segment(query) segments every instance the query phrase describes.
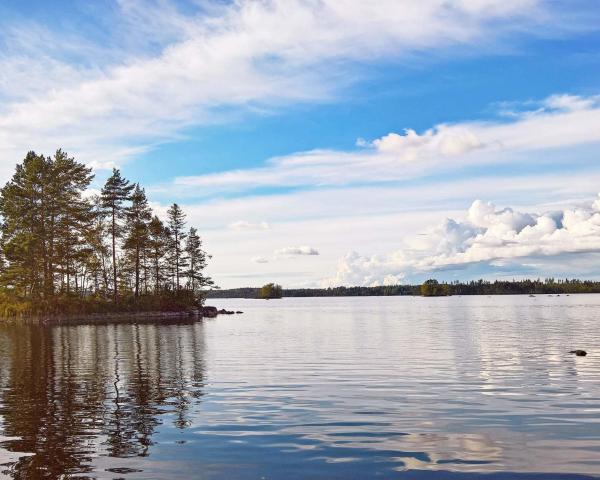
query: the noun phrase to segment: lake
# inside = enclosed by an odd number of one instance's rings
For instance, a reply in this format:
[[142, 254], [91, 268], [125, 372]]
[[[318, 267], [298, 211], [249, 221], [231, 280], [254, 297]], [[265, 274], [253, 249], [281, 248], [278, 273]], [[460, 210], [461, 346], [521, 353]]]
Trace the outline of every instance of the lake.
[[[599, 478], [600, 467], [600, 295], [423, 298], [417, 297], [297, 298], [267, 301], [233, 299], [208, 301], [214, 306], [242, 310], [244, 314], [178, 323], [137, 323], [37, 326], [0, 324], [0, 471], [8, 478], [56, 478], [63, 475], [81, 478], [324, 479], [562, 479]], [[588, 357], [574, 357], [566, 352], [576, 348], [588, 350]]]

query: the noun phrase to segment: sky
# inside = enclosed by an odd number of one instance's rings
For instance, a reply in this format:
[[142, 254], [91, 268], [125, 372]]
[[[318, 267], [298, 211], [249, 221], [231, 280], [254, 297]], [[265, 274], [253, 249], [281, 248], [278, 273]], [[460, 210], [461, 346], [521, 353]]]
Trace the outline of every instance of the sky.
[[374, 0], [152, 0], [44, 1], [0, 0], [0, 182], [6, 182], [29, 149], [49, 155], [59, 147], [95, 169], [93, 188], [99, 189], [114, 166], [127, 178], [144, 186], [154, 208], [162, 216], [171, 203], [178, 202], [187, 214], [188, 225], [198, 227], [211, 258], [209, 273], [222, 288], [257, 286], [274, 281], [288, 288], [415, 283], [426, 279], [453, 280], [563, 277], [600, 278], [600, 3], [596, 0]]

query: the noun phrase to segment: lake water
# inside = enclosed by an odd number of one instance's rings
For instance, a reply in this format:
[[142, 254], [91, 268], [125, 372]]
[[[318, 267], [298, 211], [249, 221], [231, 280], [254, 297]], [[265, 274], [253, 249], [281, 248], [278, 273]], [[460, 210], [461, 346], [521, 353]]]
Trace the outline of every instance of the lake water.
[[[62, 475], [97, 478], [306, 479], [465, 479], [548, 479], [591, 478], [600, 473], [600, 295], [563, 295], [559, 297], [535, 296], [423, 298], [393, 297], [256, 300], [212, 300], [211, 305], [244, 310], [245, 314], [172, 324], [133, 323], [108, 325], [0, 326], [0, 469], [4, 476], [18, 478], [56, 478]], [[587, 349], [588, 357], [574, 357], [566, 353], [573, 348]]]

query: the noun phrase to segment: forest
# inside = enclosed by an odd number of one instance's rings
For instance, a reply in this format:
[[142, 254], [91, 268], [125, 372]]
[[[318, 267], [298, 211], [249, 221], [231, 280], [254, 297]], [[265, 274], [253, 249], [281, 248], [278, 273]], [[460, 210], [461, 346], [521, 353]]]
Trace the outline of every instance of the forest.
[[[320, 288], [282, 289], [282, 297], [332, 297], [355, 296], [398, 296], [405, 295], [438, 296], [461, 295], [495, 295], [518, 294], [560, 294], [583, 293], [600, 293], [600, 281], [548, 278], [543, 280], [538, 279], [534, 280], [529, 279], [505, 281], [500, 280], [488, 281], [482, 279], [466, 282], [454, 282], [446, 283], [431, 279], [417, 285], [367, 286]], [[214, 298], [261, 298], [259, 288], [248, 287], [244, 288], [217, 290], [207, 292], [208, 296]]]
[[59, 150], [51, 157], [29, 152], [12, 177], [0, 191], [0, 215], [2, 219], [0, 245], [0, 315], [6, 317], [25, 315], [130, 311], [180, 311], [201, 305], [204, 288], [213, 286], [213, 280], [203, 274], [209, 257], [205, 252], [197, 228], [186, 228], [186, 217], [179, 204], [170, 205], [164, 222], [152, 211], [144, 189], [123, 177], [118, 169], [114, 169], [99, 192], [95, 193], [89, 188], [94, 176], [91, 169]]

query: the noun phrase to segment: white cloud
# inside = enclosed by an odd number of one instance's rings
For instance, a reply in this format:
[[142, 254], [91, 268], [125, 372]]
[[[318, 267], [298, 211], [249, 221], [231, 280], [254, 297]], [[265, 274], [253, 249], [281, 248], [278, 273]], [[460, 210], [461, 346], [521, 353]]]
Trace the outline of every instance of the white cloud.
[[269, 261], [266, 257], [260, 256], [256, 256], [251, 258], [251, 262], [259, 264], [265, 264], [269, 262]]
[[563, 94], [557, 94], [549, 97], [542, 103], [543, 107], [547, 109], [565, 111], [569, 112], [587, 110], [596, 107], [600, 101], [600, 97], [598, 96], [587, 97], [587, 98], [575, 95]]
[[263, 221], [255, 223], [251, 222], [245, 221], [240, 220], [229, 224], [229, 228], [233, 230], [268, 230], [270, 227], [268, 223]]
[[[204, 192], [240, 191], [269, 186], [328, 186], [396, 181], [456, 170], [461, 167], [489, 164], [504, 164], [523, 160], [521, 154], [548, 151], [577, 145], [600, 144], [600, 97], [584, 97], [569, 95], [555, 95], [541, 102], [550, 106], [521, 113], [508, 122], [469, 122], [453, 125], [441, 124], [419, 134], [413, 130], [406, 130], [404, 134], [390, 133], [369, 143], [361, 139], [359, 149], [351, 152], [327, 150], [314, 150], [271, 159], [265, 167], [211, 174], [176, 178], [168, 190], [176, 188], [183, 192], [197, 192], [200, 186]], [[534, 164], [537, 157], [531, 156], [527, 162]]]
[[391, 133], [373, 141], [372, 145], [381, 153], [394, 155], [404, 161], [412, 161], [429, 156], [455, 156], [467, 153], [473, 150], [483, 147], [480, 141], [472, 131], [467, 128], [458, 126], [452, 127], [440, 125], [419, 135], [413, 129], [407, 129], [403, 134]]
[[382, 284], [396, 278], [443, 269], [457, 269], [467, 265], [484, 263], [491, 267], [503, 266], [512, 260], [519, 259], [521, 264], [527, 263], [527, 259], [557, 257], [575, 253], [583, 254], [600, 252], [600, 196], [599, 199], [586, 205], [538, 214], [517, 212], [510, 208], [498, 209], [492, 204], [477, 200], [471, 205], [464, 221], [448, 219], [438, 226], [428, 230], [426, 234], [405, 242], [405, 247], [388, 255], [362, 256], [355, 252], [349, 253], [340, 260], [335, 275], [322, 281], [324, 285], [369, 285]]
[[276, 250], [273, 254], [277, 257], [282, 257], [305, 256], [316, 256], [320, 253], [315, 249], [311, 247], [307, 246], [298, 246], [296, 247], [287, 247]]
[[[15, 26], [2, 24], [8, 47], [0, 59], [0, 98], [4, 99], [0, 114], [0, 162], [11, 165], [30, 149], [53, 151], [59, 145], [84, 160], [109, 165], [137, 155], [156, 144], [176, 138], [182, 127], [216, 122], [238, 111], [266, 108], [290, 102], [319, 101], [336, 96], [348, 81], [350, 67], [425, 51], [444, 50], [460, 45], [483, 48], [510, 29], [522, 31], [555, 24], [550, 4], [542, 0], [421, 0], [381, 0], [376, 3], [354, 0], [241, 0], [229, 3], [206, 1], [194, 12], [179, 12], [175, 2], [144, 2], [120, 0], [118, 12], [94, 44], [74, 28], [51, 32], [33, 24], [21, 29], [29, 34], [14, 36]], [[445, 151], [452, 153], [455, 148], [450, 141]]]

